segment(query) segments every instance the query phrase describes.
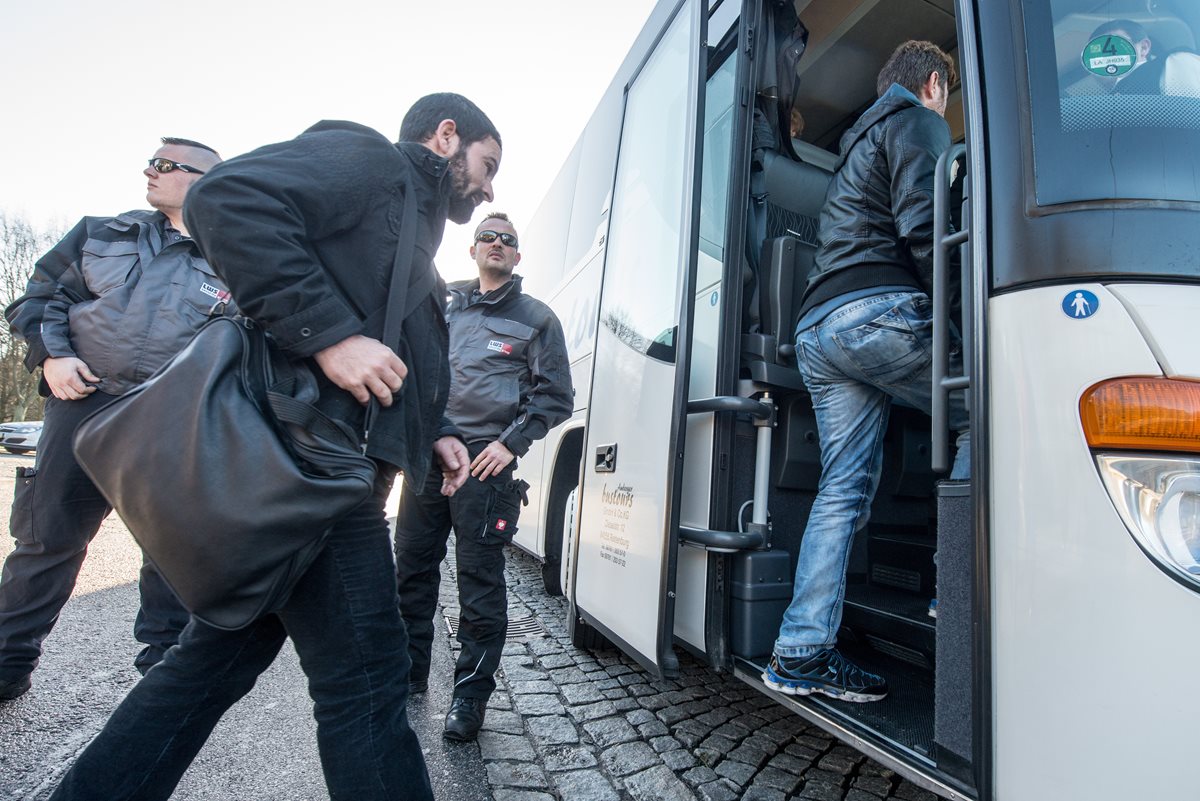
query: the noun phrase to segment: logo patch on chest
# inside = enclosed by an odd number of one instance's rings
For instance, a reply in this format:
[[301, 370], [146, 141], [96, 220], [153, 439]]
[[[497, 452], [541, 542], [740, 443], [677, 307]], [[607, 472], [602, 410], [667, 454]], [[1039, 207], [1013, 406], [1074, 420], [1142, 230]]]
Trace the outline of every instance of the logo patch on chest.
[[487, 349], [491, 351], [497, 352], [503, 355], [510, 355], [513, 349], [511, 344], [506, 343], [496, 340], [490, 340], [487, 345]]
[[229, 299], [230, 295], [229, 291], [220, 288], [205, 282], [199, 287], [203, 293], [219, 301], [224, 301]]

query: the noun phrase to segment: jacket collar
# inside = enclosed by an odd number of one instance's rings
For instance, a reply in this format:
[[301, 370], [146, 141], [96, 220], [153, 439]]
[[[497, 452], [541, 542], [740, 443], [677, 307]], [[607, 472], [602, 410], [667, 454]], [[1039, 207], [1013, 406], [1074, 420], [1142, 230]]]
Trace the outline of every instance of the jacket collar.
[[114, 230], [125, 232], [135, 227], [144, 225], [157, 227], [160, 231], [167, 225], [167, 218], [162, 212], [149, 210], [132, 210], [120, 214], [106, 222], [106, 226]]
[[400, 152], [406, 155], [413, 164], [423, 173], [434, 178], [437, 182], [441, 181], [449, 170], [449, 160], [437, 155], [433, 151], [421, 144], [413, 142], [400, 142], [395, 145]]
[[853, 147], [876, 125], [893, 114], [914, 107], [924, 108], [917, 97], [908, 90], [898, 84], [893, 83], [885, 93], [870, 107], [862, 115], [854, 125], [843, 136], [840, 142], [840, 154], [835, 169], [841, 169]]
[[[484, 295], [477, 303], [495, 305], [512, 295], [520, 294], [523, 277], [514, 273], [511, 279], [500, 287]], [[478, 291], [480, 283], [478, 278], [460, 281], [449, 284], [447, 288], [456, 302], [465, 307], [468, 303], [473, 292]]]

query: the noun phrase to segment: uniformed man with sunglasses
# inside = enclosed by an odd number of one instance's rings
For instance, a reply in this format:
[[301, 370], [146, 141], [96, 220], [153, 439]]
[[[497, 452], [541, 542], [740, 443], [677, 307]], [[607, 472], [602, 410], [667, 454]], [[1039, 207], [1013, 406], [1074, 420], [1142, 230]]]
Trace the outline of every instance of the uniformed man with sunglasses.
[[[13, 332], [27, 343], [26, 367], [42, 370], [41, 393], [47, 397], [35, 468], [19, 468], [10, 529], [16, 543], [0, 574], [0, 702], [16, 698], [28, 690], [43, 644], [71, 593], [89, 545], [111, 508], [75, 460], [71, 443], [77, 424], [89, 413], [143, 382], [184, 345], [211, 314], [232, 313], [228, 290], [200, 254], [182, 219], [183, 200], [190, 186], [221, 159], [214, 149], [193, 140], [166, 137], [143, 171], [147, 179], [147, 201], [155, 210], [134, 210], [114, 217], [85, 217], [36, 265], [25, 294], [4, 311]], [[135, 637], [145, 645], [134, 661], [142, 674], [162, 659], [188, 621], [188, 614], [151, 564], [145, 563], [140, 576], [141, 606], [135, 622]]]
[[404, 483], [396, 529], [396, 556], [401, 610], [409, 637], [410, 691], [422, 692], [427, 688], [439, 584], [439, 565], [445, 556], [450, 528], [456, 531], [456, 567], [460, 611], [457, 638], [462, 647], [457, 660], [452, 703], [445, 722], [444, 737], [457, 741], [474, 740], [482, 724], [487, 701], [497, 685], [493, 676], [501, 657], [507, 630], [507, 603], [503, 548], [514, 536], [527, 484], [513, 477], [517, 459], [551, 428], [571, 416], [574, 404], [568, 357], [562, 327], [547, 305], [521, 292], [522, 278], [512, 272], [521, 259], [516, 231], [505, 213], [493, 212], [478, 225], [470, 252], [478, 268], [479, 278], [449, 284], [447, 319], [449, 325], [451, 384], [445, 415], [465, 441], [471, 460], [471, 477], [451, 498], [439, 494], [440, 476], [430, 476], [423, 491]]

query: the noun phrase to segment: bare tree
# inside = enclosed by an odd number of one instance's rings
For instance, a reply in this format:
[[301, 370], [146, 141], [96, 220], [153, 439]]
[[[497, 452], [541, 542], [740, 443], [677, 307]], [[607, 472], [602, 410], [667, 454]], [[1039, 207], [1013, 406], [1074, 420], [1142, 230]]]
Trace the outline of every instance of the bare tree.
[[[24, 293], [27, 282], [37, 260], [58, 242], [65, 233], [58, 228], [37, 229], [21, 216], [0, 211], [0, 306], [5, 307]], [[36, 392], [40, 373], [30, 374], [24, 364], [27, 347], [23, 341], [13, 335], [7, 324], [0, 323], [0, 421], [13, 420], [42, 419], [42, 400]]]

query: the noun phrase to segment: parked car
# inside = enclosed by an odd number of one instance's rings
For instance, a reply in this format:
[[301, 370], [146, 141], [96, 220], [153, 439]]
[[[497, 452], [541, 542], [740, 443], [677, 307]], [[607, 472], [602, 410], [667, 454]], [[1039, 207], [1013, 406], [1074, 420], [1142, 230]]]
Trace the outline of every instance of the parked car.
[[43, 425], [42, 421], [31, 421], [27, 422], [12, 422], [0, 424], [0, 446], [9, 453], [18, 454], [27, 454], [36, 450]]

